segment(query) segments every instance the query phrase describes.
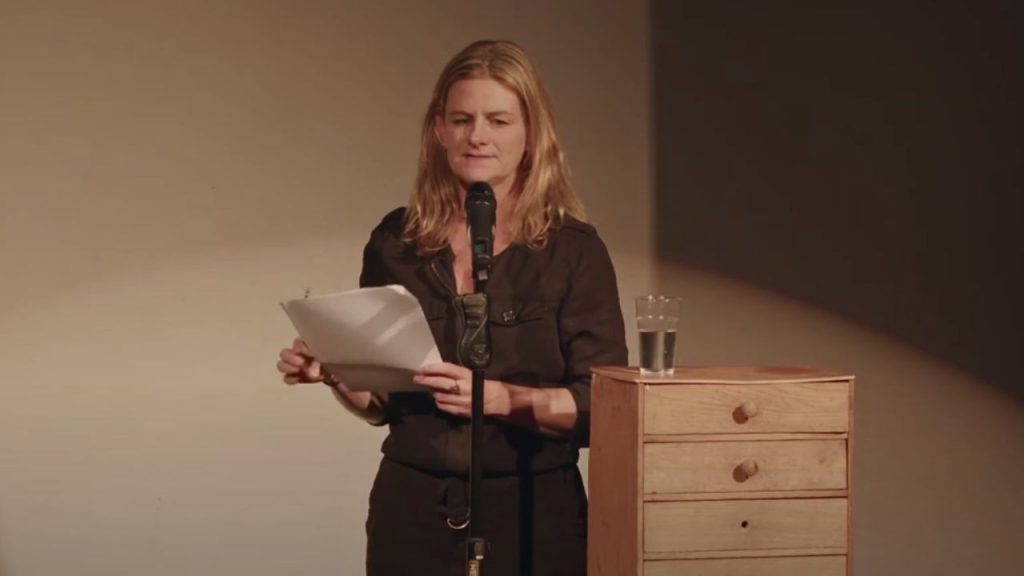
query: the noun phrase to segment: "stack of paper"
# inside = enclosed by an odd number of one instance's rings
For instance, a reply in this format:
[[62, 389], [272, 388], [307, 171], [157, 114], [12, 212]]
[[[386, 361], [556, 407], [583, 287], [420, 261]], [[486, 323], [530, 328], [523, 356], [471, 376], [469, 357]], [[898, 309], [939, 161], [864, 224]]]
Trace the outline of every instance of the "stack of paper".
[[280, 304], [313, 354], [330, 373], [352, 390], [368, 390], [381, 392], [424, 389], [412, 383], [412, 374], [425, 364], [442, 361], [419, 301], [402, 286], [393, 285], [384, 287], [368, 288], [287, 301]]

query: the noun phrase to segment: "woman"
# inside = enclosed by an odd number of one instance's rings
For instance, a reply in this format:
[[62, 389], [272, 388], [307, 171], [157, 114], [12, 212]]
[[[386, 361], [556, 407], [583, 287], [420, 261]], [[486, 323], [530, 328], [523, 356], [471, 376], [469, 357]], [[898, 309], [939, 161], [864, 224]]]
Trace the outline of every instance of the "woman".
[[[474, 292], [464, 202], [469, 184], [487, 181], [497, 200], [493, 269], [488, 284], [492, 358], [485, 379], [480, 534], [491, 545], [482, 568], [486, 575], [583, 576], [586, 571], [586, 499], [577, 465], [579, 448], [589, 445], [590, 367], [626, 363], [627, 355], [614, 271], [606, 249], [593, 228], [583, 222], [583, 210], [568, 183], [567, 166], [556, 135], [548, 99], [535, 70], [523, 50], [512, 42], [480, 41], [459, 52], [442, 71], [424, 119], [417, 182], [409, 206], [389, 213], [373, 232], [364, 252], [361, 287], [401, 284], [419, 299], [445, 362], [424, 366], [413, 379], [424, 391], [393, 393], [387, 398], [348, 390], [343, 383], [329, 382], [338, 400], [370, 422], [389, 425], [381, 464], [369, 499], [367, 573], [373, 575], [464, 575], [472, 372], [455, 363], [461, 327], [453, 302], [459, 294]], [[323, 381], [319, 366], [300, 340], [282, 352], [278, 367], [287, 383]]]

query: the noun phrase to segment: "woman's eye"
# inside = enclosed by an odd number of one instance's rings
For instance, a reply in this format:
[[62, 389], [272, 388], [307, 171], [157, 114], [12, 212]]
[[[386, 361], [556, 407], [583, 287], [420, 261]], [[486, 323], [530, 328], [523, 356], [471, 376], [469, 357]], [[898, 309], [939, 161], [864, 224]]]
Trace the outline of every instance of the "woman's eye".
[[508, 120], [500, 119], [496, 119], [492, 122], [498, 126], [505, 126], [509, 125], [509, 121]]

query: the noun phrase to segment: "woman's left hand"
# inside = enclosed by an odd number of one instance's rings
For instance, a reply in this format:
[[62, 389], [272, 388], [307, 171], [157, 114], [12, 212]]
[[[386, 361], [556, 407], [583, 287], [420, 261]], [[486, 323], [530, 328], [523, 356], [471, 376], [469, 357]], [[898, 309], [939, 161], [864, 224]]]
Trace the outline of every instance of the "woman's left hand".
[[[413, 377], [414, 383], [429, 388], [439, 409], [450, 414], [466, 417], [471, 417], [472, 379], [472, 371], [465, 367], [445, 362], [425, 365]], [[507, 415], [509, 403], [509, 391], [501, 381], [485, 380], [483, 391], [483, 415]]]

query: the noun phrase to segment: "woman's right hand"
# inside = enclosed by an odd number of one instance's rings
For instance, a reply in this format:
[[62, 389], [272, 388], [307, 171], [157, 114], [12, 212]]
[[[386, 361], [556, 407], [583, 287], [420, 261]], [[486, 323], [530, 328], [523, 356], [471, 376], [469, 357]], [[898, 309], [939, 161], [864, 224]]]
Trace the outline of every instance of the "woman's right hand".
[[[301, 338], [296, 338], [291, 348], [282, 349], [277, 367], [285, 383], [292, 385], [300, 383], [316, 383], [325, 381], [325, 373], [305, 343]], [[385, 409], [387, 401], [387, 394], [379, 395], [366, 391], [351, 391], [341, 382], [331, 378], [329, 385], [335, 397], [347, 410], [374, 425], [383, 425], [386, 421]]]
[[325, 381], [319, 362], [312, 355], [304, 341], [300, 338], [295, 338], [291, 348], [286, 348], [281, 350], [277, 368], [282, 375], [284, 382], [290, 385], [301, 383], [316, 383]]

